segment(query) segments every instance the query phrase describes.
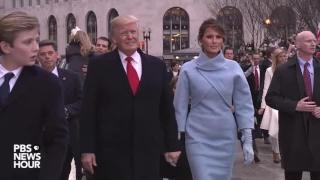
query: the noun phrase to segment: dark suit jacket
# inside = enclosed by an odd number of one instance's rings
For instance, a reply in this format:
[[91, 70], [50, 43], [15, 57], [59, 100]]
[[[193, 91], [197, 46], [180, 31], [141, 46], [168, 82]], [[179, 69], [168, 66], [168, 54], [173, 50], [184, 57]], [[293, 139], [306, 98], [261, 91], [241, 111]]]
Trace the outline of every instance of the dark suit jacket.
[[82, 87], [83, 85], [81, 83], [80, 76], [76, 73], [68, 70], [57, 68], [60, 81], [62, 85], [63, 92], [64, 98], [64, 103], [65, 107], [69, 112], [68, 123], [70, 138], [70, 144], [74, 153], [78, 153], [79, 154], [81, 152], [78, 152], [79, 148], [79, 117], [81, 105], [82, 96], [83, 90], [82, 92]]
[[176, 123], [173, 105], [173, 94], [167, 80], [167, 71], [165, 63], [161, 60], [155, 57], [145, 54], [138, 50], [141, 57], [142, 65], [142, 75], [136, 95], [133, 94], [128, 79], [117, 50], [98, 56], [92, 59], [89, 63], [88, 70], [84, 87], [84, 91], [80, 129], [81, 141], [81, 149], [82, 153], [95, 153], [98, 166], [95, 172], [97, 180], [104, 179], [129, 180], [133, 179], [146, 180], [157, 179], [159, 168], [159, 154], [163, 154], [166, 152], [174, 152], [180, 150]]
[[[250, 91], [252, 98], [255, 114], [255, 115], [258, 119], [258, 122], [261, 118], [262, 120], [262, 116], [260, 116], [259, 117], [258, 112], [261, 106], [261, 100], [260, 102], [258, 98], [259, 94], [259, 93], [262, 87], [261, 88], [261, 83], [265, 84], [264, 83], [264, 76], [261, 75], [261, 68], [264, 68], [260, 65], [259, 64], [260, 82], [259, 91], [257, 92], [255, 92], [255, 84], [254, 73], [250, 74], [247, 78], [248, 83], [249, 85]], [[253, 138], [261, 138], [261, 135], [260, 128], [255, 122], [255, 130], [252, 131], [252, 134]], [[251, 65], [249, 65], [249, 68], [244, 68], [248, 70], [251, 67]], [[238, 136], [239, 138], [240, 141], [240, 136]]]
[[267, 68], [271, 67], [272, 63], [267, 57], [266, 59], [264, 59], [261, 63], [259, 67], [260, 67], [260, 88], [259, 93], [257, 98], [257, 102], [260, 102], [261, 104], [262, 100], [263, 90], [264, 86], [264, 82], [266, 70]]
[[[172, 70], [168, 72], [168, 82], [170, 83], [173, 77], [174, 77], [173, 72]], [[180, 72], [179, 70], [177, 76], [178, 76]]]
[[[264, 84], [264, 76], [262, 75], [263, 67], [262, 65], [259, 65], [259, 70], [260, 76], [258, 77], [260, 77], [259, 81], [260, 81], [259, 87], [259, 91], [257, 92], [255, 92], [255, 82], [254, 73], [250, 74], [247, 78], [248, 83], [252, 97], [253, 103], [255, 107], [255, 109], [260, 109], [261, 101], [260, 102], [258, 96], [261, 89], [263, 89], [263, 87], [261, 87], [261, 84]], [[251, 66], [250, 64], [248, 69], [247, 67], [246, 69], [248, 70]]]
[[[247, 79], [251, 93], [253, 93], [255, 90], [255, 83], [254, 72], [248, 76]], [[259, 78], [260, 76], [259, 82], [260, 80], [259, 89], [261, 89], [261, 84], [264, 84], [264, 77], [262, 77], [262, 68], [263, 68], [260, 64], [259, 67], [259, 72], [260, 74]], [[256, 101], [258, 100], [254, 100], [252, 101]], [[251, 65], [250, 66], [251, 68]]]
[[[53, 74], [44, 70], [37, 66], [32, 66], [28, 67], [24, 67], [17, 81], [8, 97], [6, 102], [0, 106], [0, 139], [1, 145], [0, 152], [1, 158], [0, 169], [0, 177], [7, 180], [16, 180], [20, 179], [27, 180], [55, 180], [59, 179], [66, 153], [68, 141], [68, 130], [64, 112], [63, 97], [61, 85], [57, 77]], [[13, 144], [36, 144], [40, 145], [41, 159], [40, 169], [13, 169]]]
[[[294, 59], [280, 66], [275, 70], [266, 98], [266, 104], [272, 108], [279, 110], [279, 141], [282, 167], [286, 170], [291, 171], [320, 171], [320, 143], [319, 139], [320, 135], [320, 119], [315, 117], [311, 113], [295, 111], [298, 101], [307, 96], [305, 90], [305, 86], [303, 76], [296, 56]], [[312, 100], [316, 103], [317, 106], [320, 106], [320, 61], [314, 57], [313, 63], [314, 69], [314, 83]]]
[[[161, 156], [160, 163], [160, 177], [163, 178], [167, 178], [177, 180], [192, 180], [192, 175], [191, 171], [187, 157], [185, 145], [185, 133], [181, 133], [181, 137], [179, 141], [180, 141], [181, 146], [182, 150], [176, 167], [171, 166], [167, 161], [166, 163], [165, 157]], [[189, 103], [188, 108], [188, 112], [190, 112], [191, 108], [191, 103]]]

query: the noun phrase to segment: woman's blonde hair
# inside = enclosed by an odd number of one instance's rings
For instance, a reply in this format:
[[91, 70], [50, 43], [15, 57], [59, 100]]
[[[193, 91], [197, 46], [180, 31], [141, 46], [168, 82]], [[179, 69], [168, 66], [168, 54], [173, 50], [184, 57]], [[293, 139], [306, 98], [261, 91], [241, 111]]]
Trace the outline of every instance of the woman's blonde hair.
[[92, 52], [95, 50], [95, 46], [93, 46], [89, 38], [89, 37], [86, 32], [82, 31], [77, 31], [77, 33], [75, 35], [71, 37], [71, 41], [69, 42], [74, 42], [79, 43], [81, 48], [80, 47], [80, 52], [82, 56], [86, 57]]
[[275, 49], [273, 54], [272, 61], [272, 71], [274, 72], [276, 68], [280, 65], [281, 65], [281, 62], [279, 60], [279, 56], [284, 53], [285, 55], [286, 53], [286, 51], [281, 48], [276, 48], [278, 49]]

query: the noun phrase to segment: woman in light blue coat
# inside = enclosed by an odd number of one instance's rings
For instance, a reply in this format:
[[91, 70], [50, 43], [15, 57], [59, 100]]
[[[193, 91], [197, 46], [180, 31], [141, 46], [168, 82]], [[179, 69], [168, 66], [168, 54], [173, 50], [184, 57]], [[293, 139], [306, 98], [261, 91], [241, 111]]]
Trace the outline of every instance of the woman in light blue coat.
[[[202, 48], [202, 51], [197, 59], [184, 64], [181, 69], [174, 99], [174, 103], [179, 132], [185, 132], [186, 146], [187, 155], [194, 180], [231, 180], [233, 165], [235, 158], [237, 147], [237, 130], [241, 130], [244, 144], [243, 148], [246, 166], [252, 162], [254, 155], [252, 147], [252, 140], [251, 131], [254, 127], [254, 111], [249, 87], [243, 72], [239, 65], [234, 61], [224, 58], [222, 51], [222, 47], [225, 37], [225, 33], [222, 27], [213, 19], [205, 20], [199, 29], [198, 41]], [[191, 110], [188, 116], [188, 103], [191, 96]], [[233, 104], [235, 108], [235, 118], [231, 110]]]

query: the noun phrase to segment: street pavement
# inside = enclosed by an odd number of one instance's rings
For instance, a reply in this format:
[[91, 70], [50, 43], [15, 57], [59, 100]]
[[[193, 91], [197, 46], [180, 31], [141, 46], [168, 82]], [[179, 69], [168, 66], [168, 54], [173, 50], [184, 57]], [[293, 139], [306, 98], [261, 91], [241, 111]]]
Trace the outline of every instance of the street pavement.
[[[273, 161], [273, 157], [272, 153], [271, 146], [263, 143], [262, 139], [256, 139], [256, 141], [259, 153], [260, 163], [254, 163], [247, 167], [244, 167], [243, 162], [244, 162], [243, 157], [242, 151], [239, 143], [236, 159], [234, 165], [233, 177], [232, 180], [284, 180], [284, 175], [283, 171], [280, 166], [280, 164], [275, 164]], [[75, 180], [75, 178], [74, 163], [72, 166], [72, 173], [71, 171], [70, 176], [69, 180]], [[303, 180], [310, 180], [309, 175], [309, 173], [304, 173]], [[82, 179], [85, 180], [85, 178]]]
[[[243, 156], [241, 148], [239, 143], [238, 149], [237, 156], [235, 161], [233, 175], [233, 179], [231, 180], [284, 180], [284, 173], [280, 166], [280, 164], [275, 164], [273, 161], [273, 157], [272, 152], [271, 145], [264, 144], [262, 139], [256, 139], [257, 147], [258, 147], [259, 155], [258, 155], [261, 161], [260, 163], [254, 163], [247, 167], [243, 167]], [[310, 180], [309, 175], [309, 173], [304, 173], [303, 178], [303, 180]]]

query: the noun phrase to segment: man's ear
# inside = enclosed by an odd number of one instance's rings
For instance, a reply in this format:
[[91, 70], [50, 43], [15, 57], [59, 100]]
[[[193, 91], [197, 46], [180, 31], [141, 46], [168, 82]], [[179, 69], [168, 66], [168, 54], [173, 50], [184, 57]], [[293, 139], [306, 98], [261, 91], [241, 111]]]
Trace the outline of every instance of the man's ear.
[[300, 47], [300, 42], [296, 42], [295, 45], [298, 50]]
[[11, 49], [11, 45], [8, 43], [4, 41], [1, 41], [0, 43], [0, 47], [3, 53], [4, 52], [6, 54], [10, 54]]
[[116, 40], [113, 35], [112, 37], [111, 35], [111, 40], [113, 44], [116, 44]]

